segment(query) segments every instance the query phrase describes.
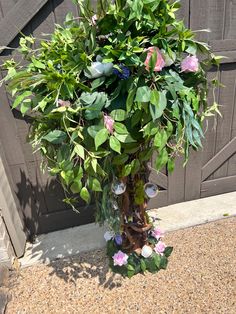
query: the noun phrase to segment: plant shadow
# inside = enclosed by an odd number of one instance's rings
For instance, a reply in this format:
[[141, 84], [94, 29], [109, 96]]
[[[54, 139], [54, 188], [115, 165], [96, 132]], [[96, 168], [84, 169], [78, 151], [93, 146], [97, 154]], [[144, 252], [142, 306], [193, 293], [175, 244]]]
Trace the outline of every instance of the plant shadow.
[[58, 277], [68, 283], [72, 283], [76, 286], [80, 279], [84, 279], [89, 280], [95, 278], [98, 285], [103, 287], [103, 288], [111, 290], [122, 286], [122, 278], [120, 275], [112, 273], [109, 269], [108, 260], [105, 253], [105, 250], [95, 250], [90, 252], [82, 253], [79, 255], [59, 260], [55, 260], [51, 262], [48, 266], [52, 269], [49, 275], [52, 276], [56, 275]]

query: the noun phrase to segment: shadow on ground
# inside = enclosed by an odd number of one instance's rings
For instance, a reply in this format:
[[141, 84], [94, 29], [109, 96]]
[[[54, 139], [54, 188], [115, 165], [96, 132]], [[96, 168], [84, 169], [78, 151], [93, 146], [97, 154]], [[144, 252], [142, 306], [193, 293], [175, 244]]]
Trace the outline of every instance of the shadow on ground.
[[108, 261], [106, 257], [105, 250], [96, 250], [88, 252], [84, 253], [81, 253], [81, 255], [59, 260], [55, 260], [48, 265], [52, 269], [49, 275], [52, 276], [56, 275], [57, 276], [66, 282], [71, 283], [77, 284], [77, 282], [80, 278], [89, 279], [93, 278], [97, 278], [97, 283], [104, 288], [110, 289], [116, 288], [121, 286], [121, 277], [109, 271]]

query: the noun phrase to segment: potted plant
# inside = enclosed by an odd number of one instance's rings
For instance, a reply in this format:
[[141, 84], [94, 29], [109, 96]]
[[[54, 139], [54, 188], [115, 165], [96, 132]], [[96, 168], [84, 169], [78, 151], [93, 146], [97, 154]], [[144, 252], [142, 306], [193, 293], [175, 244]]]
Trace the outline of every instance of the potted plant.
[[[34, 148], [40, 151], [43, 157], [43, 166], [54, 176], [58, 176], [67, 195], [64, 201], [68, 203], [76, 210], [76, 203], [79, 197], [89, 204], [92, 194], [96, 204], [96, 220], [100, 223], [106, 222], [111, 230], [105, 234], [110, 265], [114, 271], [130, 277], [135, 274], [147, 270], [153, 272], [165, 267], [172, 248], [166, 246], [162, 240], [163, 234], [161, 230], [154, 227], [146, 211], [148, 199], [156, 196], [158, 192], [158, 182], [149, 182], [150, 167], [148, 163], [155, 151], [157, 155], [155, 165], [157, 171], [167, 166], [168, 172], [174, 171], [175, 157], [183, 153], [187, 163], [190, 147], [196, 150], [201, 146], [201, 140], [204, 136], [202, 123], [205, 118], [218, 110], [216, 102], [208, 106], [207, 97], [209, 83], [205, 73], [210, 66], [219, 64], [219, 58], [214, 56], [207, 45], [196, 40], [192, 31], [184, 26], [183, 21], [177, 20], [175, 14], [180, 6], [179, 1], [171, 2], [167, 0], [136, 0], [98, 1], [96, 8], [90, 7], [90, 1], [75, 0], [80, 6], [80, 18], [75, 18], [68, 13], [64, 26], [56, 25], [55, 30], [50, 39], [38, 41], [32, 36], [21, 37], [19, 50], [27, 62], [26, 66], [9, 59], [3, 66], [9, 71], [4, 79], [15, 98], [12, 108], [18, 107], [23, 115], [30, 110], [33, 120], [29, 137]], [[217, 82], [216, 77], [211, 83], [215, 86]]]

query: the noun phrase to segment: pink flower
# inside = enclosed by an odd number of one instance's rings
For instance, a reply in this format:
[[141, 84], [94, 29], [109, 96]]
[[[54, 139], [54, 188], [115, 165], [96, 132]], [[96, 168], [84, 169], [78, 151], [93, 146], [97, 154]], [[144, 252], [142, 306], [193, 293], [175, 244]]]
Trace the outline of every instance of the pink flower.
[[91, 19], [92, 21], [92, 25], [94, 25], [95, 27], [96, 23], [97, 19], [98, 19], [96, 14], [94, 15], [93, 15]]
[[108, 115], [104, 114], [104, 124], [106, 128], [109, 132], [111, 134], [113, 134], [114, 128], [113, 129], [114, 124], [114, 120]]
[[199, 62], [197, 57], [195, 56], [187, 56], [186, 58], [182, 60], [181, 65], [181, 71], [184, 72], [197, 72], [199, 68]]
[[115, 253], [113, 257], [112, 257], [114, 262], [114, 266], [119, 265], [117, 266], [122, 266], [127, 264], [128, 256], [128, 255], [119, 250], [116, 254]]
[[58, 105], [58, 106], [63, 107], [70, 107], [71, 103], [70, 105], [70, 101], [65, 101], [61, 99], [58, 99], [58, 103], [57, 101]]
[[158, 240], [162, 237], [164, 236], [164, 234], [160, 228], [155, 228], [151, 233], [152, 236]]
[[160, 241], [155, 245], [154, 249], [155, 251], [155, 252], [161, 255], [163, 255], [163, 253], [165, 250], [166, 246], [164, 242]]
[[155, 53], [156, 51], [157, 57], [156, 64], [154, 70], [156, 72], [161, 71], [164, 66], [165, 66], [165, 62], [163, 57], [159, 49], [160, 48], [154, 47], [150, 47], [146, 50], [148, 51], [146, 59], [144, 63], [146, 66], [146, 70], [150, 71], [149, 70], [150, 64], [150, 60], [154, 52]]

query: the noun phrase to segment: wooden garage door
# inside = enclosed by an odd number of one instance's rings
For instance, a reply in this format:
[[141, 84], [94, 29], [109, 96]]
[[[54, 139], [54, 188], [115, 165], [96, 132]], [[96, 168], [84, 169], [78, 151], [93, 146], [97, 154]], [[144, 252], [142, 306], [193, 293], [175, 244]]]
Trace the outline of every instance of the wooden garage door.
[[[81, 208], [78, 208], [81, 214], [79, 215], [61, 201], [65, 196], [60, 184], [55, 180], [40, 171], [40, 156], [32, 153], [32, 150], [26, 139], [30, 123], [30, 117], [22, 118], [20, 113], [16, 110], [10, 110], [11, 100], [3, 85], [0, 89], [0, 137], [5, 153], [12, 180], [18, 207], [23, 221], [28, 232], [31, 235], [42, 233], [74, 226], [91, 222], [94, 220], [93, 213], [93, 206], [87, 207], [81, 202]], [[0, 46], [6, 46], [17, 47], [19, 40], [18, 34], [20, 29], [25, 34], [32, 34], [40, 39], [42, 33], [49, 33], [53, 31], [54, 27], [54, 23], [63, 23], [66, 14], [71, 10], [75, 15], [78, 14], [77, 9], [70, 0], [0, 0]], [[9, 58], [12, 54], [17, 58], [16, 52], [6, 49], [0, 54], [0, 63]], [[0, 73], [0, 77], [4, 75], [4, 73]]]
[[[194, 30], [208, 29], [212, 32], [197, 32], [200, 41], [208, 42], [212, 47], [215, 54], [228, 57], [223, 59], [220, 67], [219, 80], [224, 87], [219, 88], [216, 92], [216, 101], [221, 105], [220, 110], [223, 117], [211, 118], [205, 125], [205, 139], [203, 142], [203, 151], [195, 152], [191, 153], [189, 162], [185, 168], [182, 167], [183, 161], [182, 157], [178, 159], [174, 173], [170, 175], [164, 169], [159, 175], [153, 171], [151, 175], [152, 180], [157, 182], [161, 189], [158, 197], [149, 203], [149, 207], [159, 207], [167, 204], [171, 204], [210, 196], [228, 192], [236, 191], [236, 93], [236, 0], [191, 0], [185, 2], [182, 13], [185, 17], [185, 22]], [[215, 77], [216, 72], [210, 70], [209, 78]], [[213, 98], [209, 96], [209, 104], [213, 104]]]
[[[169, 175], [165, 168], [159, 173], [152, 171], [150, 179], [159, 185], [161, 191], [157, 198], [150, 200], [149, 207], [158, 207], [179, 202], [236, 190], [236, 158], [235, 154], [236, 144], [235, 75], [236, 75], [236, 0], [181, 0], [182, 8], [179, 16], [185, 19], [185, 23], [195, 29], [210, 28], [213, 33], [200, 33], [199, 39], [210, 41], [218, 54], [229, 56], [221, 65], [220, 80], [226, 87], [220, 89], [217, 93], [217, 100], [221, 105], [222, 118], [218, 117], [216, 122], [212, 118], [206, 126], [207, 131], [203, 151], [191, 154], [189, 164], [183, 169], [183, 158], [177, 160], [175, 172]], [[13, 188], [17, 198], [18, 206], [26, 227], [31, 234], [47, 232], [90, 222], [93, 220], [93, 207], [85, 207], [82, 203], [79, 216], [65, 205], [61, 200], [64, 196], [59, 184], [53, 179], [42, 173], [39, 168], [40, 160], [39, 156], [33, 155], [30, 145], [25, 142], [29, 125], [29, 119], [23, 119], [19, 113], [10, 109], [11, 100], [2, 85], [0, 89], [0, 138], [4, 148], [7, 161], [14, 184]], [[67, 12], [72, 11], [76, 16], [77, 10], [70, 0], [0, 0], [0, 46], [9, 44], [13, 47], [17, 47], [19, 38], [17, 34], [19, 30], [26, 34], [33, 33], [34, 36], [40, 37], [42, 33], [50, 33], [54, 27], [54, 23], [62, 23]], [[12, 52], [5, 49], [0, 56], [0, 62], [8, 58]], [[212, 71], [209, 76], [215, 75]]]

